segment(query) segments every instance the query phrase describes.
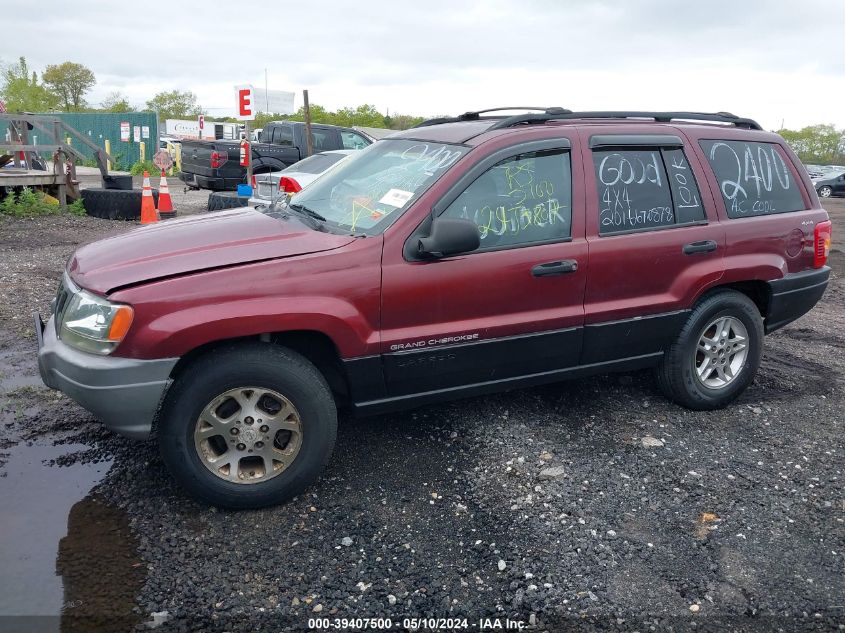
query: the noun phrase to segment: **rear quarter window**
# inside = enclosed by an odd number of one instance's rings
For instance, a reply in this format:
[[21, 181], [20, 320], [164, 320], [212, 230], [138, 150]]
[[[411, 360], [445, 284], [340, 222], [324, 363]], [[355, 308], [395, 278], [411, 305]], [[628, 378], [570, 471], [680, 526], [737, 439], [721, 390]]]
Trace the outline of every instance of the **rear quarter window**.
[[700, 145], [715, 175], [729, 218], [739, 218], [798, 211], [806, 208], [799, 184], [795, 178], [780, 147], [774, 143], [720, 140], [701, 140]]

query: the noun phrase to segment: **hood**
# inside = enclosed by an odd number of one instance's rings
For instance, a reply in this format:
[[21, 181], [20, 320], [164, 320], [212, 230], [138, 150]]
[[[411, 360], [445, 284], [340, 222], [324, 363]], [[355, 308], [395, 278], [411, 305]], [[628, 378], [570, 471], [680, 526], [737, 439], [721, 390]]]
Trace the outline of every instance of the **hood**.
[[71, 277], [79, 286], [105, 295], [116, 288], [162, 278], [214, 268], [325, 251], [341, 247], [353, 241], [353, 237], [315, 231], [296, 222], [268, 216], [252, 208], [243, 208], [235, 210], [165, 221], [133, 230], [118, 236], [101, 240], [82, 247], [71, 258], [68, 268]]

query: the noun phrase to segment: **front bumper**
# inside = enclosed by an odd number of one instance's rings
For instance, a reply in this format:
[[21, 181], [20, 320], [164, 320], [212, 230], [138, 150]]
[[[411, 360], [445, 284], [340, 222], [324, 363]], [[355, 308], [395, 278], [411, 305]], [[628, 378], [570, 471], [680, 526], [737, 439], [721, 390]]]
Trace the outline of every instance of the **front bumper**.
[[140, 440], [149, 437], [156, 413], [169, 382], [169, 376], [178, 359], [143, 360], [95, 355], [79, 351], [65, 344], [57, 337], [53, 317], [44, 325], [39, 315], [35, 316], [38, 341], [38, 364], [42, 379], [47, 386], [63, 392], [89, 411], [111, 430], [121, 435]]

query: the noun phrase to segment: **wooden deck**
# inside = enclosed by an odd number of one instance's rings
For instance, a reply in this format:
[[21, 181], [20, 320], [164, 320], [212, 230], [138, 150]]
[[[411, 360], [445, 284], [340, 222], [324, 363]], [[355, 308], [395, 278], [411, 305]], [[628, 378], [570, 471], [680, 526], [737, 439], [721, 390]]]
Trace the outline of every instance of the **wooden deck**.
[[10, 187], [57, 186], [64, 183], [64, 178], [50, 171], [30, 170], [18, 168], [2, 168], [0, 171], [0, 187]]

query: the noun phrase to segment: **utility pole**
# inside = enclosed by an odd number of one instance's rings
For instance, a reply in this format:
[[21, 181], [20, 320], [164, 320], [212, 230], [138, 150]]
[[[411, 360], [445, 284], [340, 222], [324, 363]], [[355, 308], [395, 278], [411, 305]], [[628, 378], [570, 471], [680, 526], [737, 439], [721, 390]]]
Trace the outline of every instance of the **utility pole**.
[[247, 160], [247, 179], [246, 184], [252, 187], [253, 177], [252, 146], [250, 135], [250, 121], [246, 119], [244, 130], [246, 146]]
[[304, 109], [307, 155], [310, 156], [314, 154], [313, 140], [311, 124], [311, 115], [310, 110], [308, 90], [303, 90], [303, 97]]

